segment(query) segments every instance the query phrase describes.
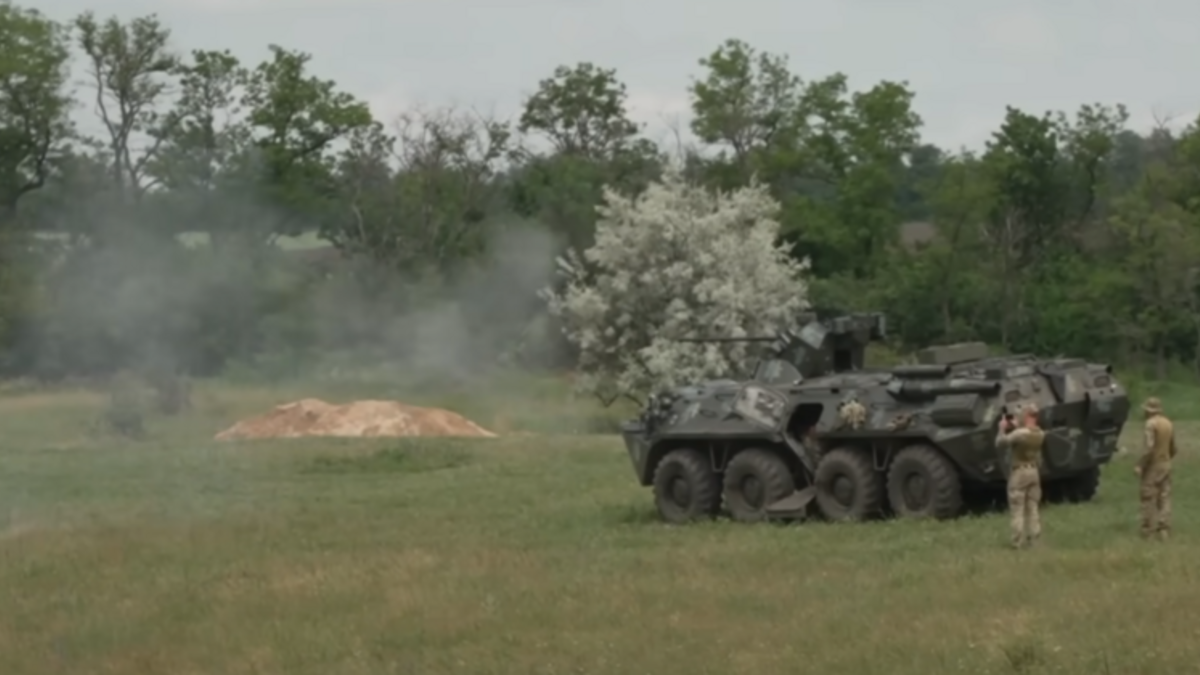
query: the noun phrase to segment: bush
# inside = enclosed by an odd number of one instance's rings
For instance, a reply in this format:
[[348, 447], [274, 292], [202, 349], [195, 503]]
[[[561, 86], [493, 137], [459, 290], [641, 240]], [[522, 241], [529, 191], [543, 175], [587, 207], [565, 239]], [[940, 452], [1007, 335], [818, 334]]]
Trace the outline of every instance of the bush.
[[572, 249], [558, 262], [566, 285], [542, 291], [552, 314], [563, 322], [565, 336], [579, 351], [580, 387], [609, 402], [621, 396], [637, 399], [658, 388], [745, 371], [756, 354], [753, 343], [680, 343], [676, 338], [714, 335], [734, 337], [771, 333], [796, 326], [799, 313], [808, 308], [807, 286], [802, 277], [809, 265], [793, 260], [779, 241], [778, 204], [757, 182], [729, 193], [714, 193], [686, 183], [678, 172], [670, 172], [635, 199], [606, 188], [594, 244], [581, 254]]

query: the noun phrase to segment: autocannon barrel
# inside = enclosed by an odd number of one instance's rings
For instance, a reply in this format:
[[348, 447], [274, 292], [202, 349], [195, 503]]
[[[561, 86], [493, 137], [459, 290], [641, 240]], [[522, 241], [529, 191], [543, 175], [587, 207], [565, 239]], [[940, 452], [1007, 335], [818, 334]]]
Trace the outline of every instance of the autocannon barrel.
[[894, 366], [891, 370], [895, 376], [903, 378], [911, 378], [915, 379], [919, 378], [942, 379], [947, 377], [950, 373], [950, 365], [920, 364]]
[[928, 399], [943, 395], [964, 394], [989, 394], [996, 393], [1000, 388], [1000, 383], [976, 380], [958, 379], [925, 380], [894, 382], [890, 388], [897, 397], [908, 399]]

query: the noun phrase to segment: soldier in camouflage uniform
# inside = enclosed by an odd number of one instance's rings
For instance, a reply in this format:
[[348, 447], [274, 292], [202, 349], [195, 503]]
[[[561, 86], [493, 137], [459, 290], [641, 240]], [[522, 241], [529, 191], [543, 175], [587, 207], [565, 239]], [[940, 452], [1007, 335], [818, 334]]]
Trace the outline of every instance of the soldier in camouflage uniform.
[[1002, 451], [1007, 450], [1011, 453], [1011, 467], [1007, 489], [1011, 520], [1011, 545], [1016, 549], [1034, 544], [1039, 540], [1041, 533], [1039, 506], [1042, 495], [1040, 480], [1040, 468], [1045, 433], [1039, 427], [1037, 418], [1038, 410], [1032, 403], [1022, 410], [1022, 423], [1018, 427], [1011, 418], [1005, 418], [1001, 423], [995, 445]]
[[852, 398], [842, 403], [838, 409], [839, 414], [840, 428], [859, 429], [866, 423], [867, 415], [867, 410], [865, 406], [856, 399]]
[[1141, 534], [1145, 539], [1157, 535], [1160, 540], [1167, 540], [1169, 533], [1171, 478], [1171, 463], [1176, 454], [1176, 445], [1172, 422], [1164, 415], [1159, 398], [1150, 397], [1142, 406], [1145, 419], [1143, 452], [1134, 471], [1140, 476]]

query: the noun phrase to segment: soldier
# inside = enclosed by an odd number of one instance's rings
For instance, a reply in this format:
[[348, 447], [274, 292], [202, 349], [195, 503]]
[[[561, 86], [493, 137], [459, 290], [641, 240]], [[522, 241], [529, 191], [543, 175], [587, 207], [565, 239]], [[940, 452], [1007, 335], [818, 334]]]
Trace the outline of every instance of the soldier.
[[1001, 425], [996, 441], [997, 448], [1011, 451], [1011, 468], [1007, 489], [1011, 520], [1011, 545], [1016, 548], [1032, 545], [1039, 540], [1041, 532], [1039, 505], [1041, 499], [1040, 468], [1045, 433], [1039, 427], [1037, 418], [1038, 412], [1036, 405], [1030, 404], [1022, 410], [1022, 422], [1019, 428], [1010, 416], [1006, 416]]
[[1165, 542], [1169, 534], [1171, 475], [1171, 463], [1176, 454], [1176, 445], [1172, 422], [1163, 414], [1160, 400], [1154, 396], [1146, 400], [1142, 407], [1145, 418], [1143, 454], [1135, 467], [1135, 473], [1140, 476], [1141, 532], [1144, 539], [1156, 535]]
[[859, 429], [865, 424], [867, 416], [867, 408], [854, 397], [840, 404], [838, 409], [840, 425], [841, 428]]

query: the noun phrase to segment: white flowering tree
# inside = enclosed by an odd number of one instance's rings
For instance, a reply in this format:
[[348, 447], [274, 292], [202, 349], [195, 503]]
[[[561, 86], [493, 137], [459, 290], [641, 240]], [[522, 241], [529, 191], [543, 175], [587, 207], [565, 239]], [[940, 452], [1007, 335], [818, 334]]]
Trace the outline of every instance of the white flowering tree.
[[594, 245], [581, 254], [573, 249], [557, 261], [566, 283], [559, 290], [543, 289], [551, 313], [561, 320], [567, 338], [580, 349], [579, 388], [597, 395], [606, 405], [623, 396], [639, 401], [654, 391], [704, 379], [744, 374], [761, 345], [750, 343], [680, 343], [677, 338], [765, 336], [796, 325], [799, 314], [807, 308], [806, 262], [796, 262], [777, 241], [779, 204], [757, 182], [729, 193], [714, 193], [686, 182], [675, 169], [634, 199], [606, 188]]

